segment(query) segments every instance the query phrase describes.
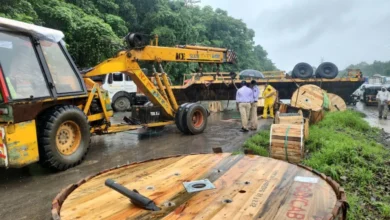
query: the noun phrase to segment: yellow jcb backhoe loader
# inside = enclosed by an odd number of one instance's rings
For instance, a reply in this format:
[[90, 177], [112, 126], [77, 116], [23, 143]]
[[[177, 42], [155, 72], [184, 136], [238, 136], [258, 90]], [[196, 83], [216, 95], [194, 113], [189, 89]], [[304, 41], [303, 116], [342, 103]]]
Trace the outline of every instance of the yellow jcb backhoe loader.
[[[197, 134], [203, 132], [207, 124], [207, 110], [199, 104], [189, 102], [179, 107], [171, 90], [167, 75], [162, 68], [161, 62], [191, 62], [220, 64], [234, 62], [236, 58], [234, 53], [226, 49], [190, 46], [166, 47], [159, 47], [157, 38], [149, 45], [143, 45], [140, 35], [130, 33], [126, 38], [129, 48], [118, 53], [116, 57], [107, 60], [81, 75], [77, 69], [66, 49], [62, 32], [55, 30], [24, 23], [0, 17], [0, 167], [22, 167], [35, 162], [40, 161], [42, 165], [58, 170], [65, 170], [82, 162], [88, 150], [91, 134], [106, 134], [136, 129], [143, 127], [157, 127], [174, 124], [183, 132], [189, 134]], [[108, 93], [100, 88], [99, 84], [94, 82], [91, 77], [107, 74], [113, 72], [122, 72], [128, 75], [152, 102], [153, 106], [137, 107], [137, 111], [132, 117], [138, 116], [142, 117], [141, 123], [111, 124], [113, 113]], [[155, 72], [154, 76], [157, 82], [157, 87], [153, 84], [140, 68], [138, 61], [146, 61], [155, 62], [160, 68], [160, 73]]]

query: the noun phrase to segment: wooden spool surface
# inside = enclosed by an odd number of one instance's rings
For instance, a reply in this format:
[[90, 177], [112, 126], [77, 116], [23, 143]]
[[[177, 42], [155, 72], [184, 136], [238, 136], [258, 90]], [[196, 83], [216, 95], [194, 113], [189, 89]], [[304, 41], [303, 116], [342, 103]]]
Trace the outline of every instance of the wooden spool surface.
[[345, 102], [341, 97], [337, 95], [332, 93], [328, 93], [328, 95], [330, 102], [329, 111], [332, 112], [339, 111], [343, 111], [347, 110], [347, 106]]
[[292, 106], [309, 110], [318, 111], [322, 109], [324, 101], [324, 94], [323, 90], [319, 87], [318, 86], [309, 84], [310, 85], [306, 85], [302, 86], [296, 90], [291, 98], [291, 106]]
[[279, 112], [282, 113], [287, 113], [288, 105], [281, 103], [279, 108]]
[[304, 137], [306, 142], [309, 138], [309, 128], [310, 130], [309, 125], [309, 119], [304, 119]]
[[[290, 124], [274, 124], [271, 126], [270, 139], [270, 156], [273, 158], [287, 161], [293, 163], [299, 163], [302, 161], [304, 153], [304, 130], [303, 132], [304, 127], [303, 123], [298, 125]], [[287, 137], [287, 142], [285, 141]], [[287, 150], [287, 155], [285, 154]]]
[[321, 111], [313, 111], [311, 114], [310, 123], [312, 124], [316, 124], [321, 121], [323, 120], [324, 116], [324, 110], [319, 110]]
[[[346, 212], [346, 197], [343, 189], [332, 179], [309, 168], [295, 165], [269, 158], [256, 156], [233, 155], [224, 153], [225, 154], [212, 154], [181, 156], [134, 164], [112, 169], [82, 180], [76, 184], [72, 184], [58, 195], [53, 202], [52, 215], [54, 219], [188, 219], [332, 219], [336, 217], [344, 220]], [[104, 182], [108, 177], [130, 189], [137, 189], [139, 193], [153, 200], [162, 210], [154, 212], [135, 207], [127, 198], [105, 186]], [[216, 188], [194, 193], [188, 193], [183, 186], [183, 181], [209, 179]]]
[[[285, 113], [283, 113], [277, 112], [276, 116], [275, 117], [275, 124], [295, 124], [299, 125], [304, 123], [304, 119], [301, 112], [300, 115], [289, 115]], [[298, 112], [297, 114], [299, 114]]]

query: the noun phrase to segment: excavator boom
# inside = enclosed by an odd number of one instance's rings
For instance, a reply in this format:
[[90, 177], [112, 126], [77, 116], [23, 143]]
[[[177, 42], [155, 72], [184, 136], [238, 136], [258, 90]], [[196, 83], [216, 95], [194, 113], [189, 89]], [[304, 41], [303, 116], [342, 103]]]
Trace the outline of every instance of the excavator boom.
[[[117, 56], [109, 59], [96, 66], [84, 75], [85, 78], [108, 74], [114, 72], [122, 72], [128, 74], [135, 83], [145, 94], [154, 105], [161, 106], [165, 114], [173, 119], [178, 107], [172, 92], [170, 92], [171, 88], [167, 80], [163, 80], [165, 86], [157, 88], [144, 73], [138, 63], [140, 61], [148, 61], [155, 62], [159, 64], [163, 79], [167, 77], [161, 65], [161, 62], [185, 62], [210, 63], [214, 64], [233, 63], [236, 61], [236, 56], [234, 52], [223, 48], [219, 48], [192, 46], [163, 47], [157, 46], [146, 46], [142, 48], [119, 52]], [[163, 90], [167, 90], [169, 97], [168, 99], [165, 93], [161, 94]], [[155, 74], [155, 77], [159, 77], [159, 74]]]

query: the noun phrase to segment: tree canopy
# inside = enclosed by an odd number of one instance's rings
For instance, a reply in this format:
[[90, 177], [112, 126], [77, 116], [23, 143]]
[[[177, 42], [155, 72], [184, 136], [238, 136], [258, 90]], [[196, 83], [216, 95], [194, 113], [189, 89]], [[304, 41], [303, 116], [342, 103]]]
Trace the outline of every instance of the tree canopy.
[[[122, 46], [122, 38], [129, 32], [134, 32], [146, 34], [159, 34], [159, 44], [163, 46], [173, 46], [179, 44], [188, 44], [230, 48], [237, 53], [239, 61], [236, 65], [224, 67], [226, 71], [238, 71], [250, 68], [262, 71], [276, 69], [263, 47], [254, 43], [255, 32], [247, 27], [243, 21], [229, 16], [226, 11], [209, 7], [185, 6], [184, 0], [2, 0], [0, 7], [0, 16], [62, 30], [65, 34], [65, 38], [69, 51], [77, 64], [81, 68], [94, 66], [105, 59], [113, 56]], [[194, 71], [196, 64], [167, 64], [166, 70], [174, 81], [178, 81], [184, 73]]]

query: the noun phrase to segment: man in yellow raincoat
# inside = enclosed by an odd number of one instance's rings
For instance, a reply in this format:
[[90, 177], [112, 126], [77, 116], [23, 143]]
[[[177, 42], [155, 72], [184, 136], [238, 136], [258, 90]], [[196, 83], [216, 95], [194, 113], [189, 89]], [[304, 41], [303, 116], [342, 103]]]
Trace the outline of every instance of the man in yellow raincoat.
[[264, 105], [263, 118], [266, 119], [268, 118], [267, 113], [269, 108], [271, 118], [274, 118], [274, 106], [277, 96], [277, 91], [270, 85], [266, 85], [266, 87], [264, 91], [263, 90], [262, 98], [266, 100], [264, 100]]

